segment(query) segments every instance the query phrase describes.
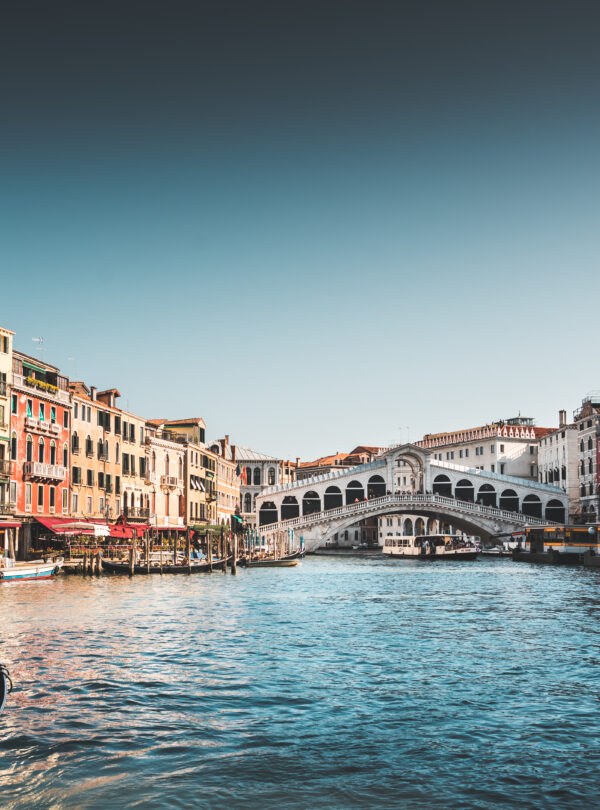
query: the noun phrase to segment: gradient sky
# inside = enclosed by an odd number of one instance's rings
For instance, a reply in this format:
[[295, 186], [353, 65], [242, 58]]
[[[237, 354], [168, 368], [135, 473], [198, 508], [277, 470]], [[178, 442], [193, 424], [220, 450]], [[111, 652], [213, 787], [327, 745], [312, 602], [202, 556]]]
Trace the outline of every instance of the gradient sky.
[[600, 244], [600, 6], [594, 2], [401, 2], [37, 3], [3, 2], [0, 14], [0, 229], [0, 323], [16, 331], [15, 347], [36, 355], [32, 336], [44, 336], [45, 357], [74, 379], [122, 391], [121, 405], [148, 417], [205, 417], [209, 438], [229, 433], [233, 442], [277, 455], [307, 459], [362, 443], [379, 445], [523, 414], [555, 426], [559, 407], [572, 411], [588, 391], [600, 388], [596, 335]]

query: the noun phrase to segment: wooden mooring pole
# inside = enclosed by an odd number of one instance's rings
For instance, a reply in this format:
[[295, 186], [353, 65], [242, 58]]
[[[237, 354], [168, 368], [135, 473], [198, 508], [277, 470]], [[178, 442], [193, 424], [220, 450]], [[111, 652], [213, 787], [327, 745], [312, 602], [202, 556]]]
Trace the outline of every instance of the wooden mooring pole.
[[188, 572], [188, 574], [191, 574], [191, 530], [188, 528], [186, 532], [185, 553], [186, 557], [186, 561]]
[[238, 545], [238, 535], [234, 533], [232, 543], [232, 554], [233, 552], [231, 567], [231, 574], [236, 576], [237, 572], [237, 567]]

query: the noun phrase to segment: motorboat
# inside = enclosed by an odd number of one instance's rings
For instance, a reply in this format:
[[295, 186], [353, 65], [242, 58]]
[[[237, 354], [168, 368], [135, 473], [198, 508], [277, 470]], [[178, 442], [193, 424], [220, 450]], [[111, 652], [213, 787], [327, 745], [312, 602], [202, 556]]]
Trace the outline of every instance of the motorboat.
[[479, 538], [473, 538], [461, 535], [441, 535], [394, 536], [390, 534], [385, 538], [382, 553], [388, 557], [403, 559], [413, 559], [423, 561], [448, 560], [458, 560], [462, 561], [475, 560], [480, 552], [480, 548], [476, 541]]
[[26, 562], [16, 561], [9, 557], [0, 557], [0, 582], [22, 581], [53, 578], [59, 573], [64, 563], [64, 558], [62, 557]]

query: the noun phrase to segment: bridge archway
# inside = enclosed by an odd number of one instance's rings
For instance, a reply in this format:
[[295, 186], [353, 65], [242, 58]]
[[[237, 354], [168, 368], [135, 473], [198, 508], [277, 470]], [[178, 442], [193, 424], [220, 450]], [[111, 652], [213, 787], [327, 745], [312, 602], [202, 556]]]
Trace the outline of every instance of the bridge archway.
[[343, 506], [343, 497], [340, 489], [336, 486], [329, 486], [324, 493], [324, 510], [327, 510]]
[[319, 495], [314, 491], [308, 491], [304, 496], [302, 502], [302, 511], [303, 515], [309, 515], [321, 511], [321, 501]]
[[432, 489], [434, 494], [436, 494], [448, 497], [452, 497], [452, 489], [450, 479], [447, 475], [443, 474], [439, 474], [434, 478], [433, 483]]
[[300, 512], [297, 499], [293, 496], [286, 496], [283, 500], [281, 507], [281, 521], [298, 517]]
[[356, 480], [352, 480], [346, 488], [346, 505], [351, 504], [355, 502], [364, 500], [364, 489], [362, 484]]
[[506, 489], [501, 493], [499, 503], [499, 508], [509, 511], [518, 512], [519, 510], [519, 499], [516, 492], [512, 489]]
[[545, 518], [550, 521], [561, 523], [565, 523], [565, 509], [562, 503], [556, 499], [552, 499], [547, 504], [545, 510]]
[[489, 484], [483, 484], [479, 489], [477, 499], [477, 501], [483, 505], [488, 506], [496, 507], [496, 492], [493, 486]]
[[522, 513], [534, 517], [542, 518], [542, 506], [540, 498], [537, 495], [531, 494], [523, 497], [522, 508]]
[[368, 497], [371, 498], [382, 496], [386, 494], [386, 486], [384, 478], [380, 475], [374, 475], [369, 478], [367, 488]]
[[474, 486], [470, 480], [461, 478], [455, 486], [455, 490], [454, 497], [461, 500], [472, 502], [474, 502]]
[[277, 508], [273, 502], [268, 501], [263, 503], [259, 511], [259, 525], [266, 525], [278, 522], [278, 512]]

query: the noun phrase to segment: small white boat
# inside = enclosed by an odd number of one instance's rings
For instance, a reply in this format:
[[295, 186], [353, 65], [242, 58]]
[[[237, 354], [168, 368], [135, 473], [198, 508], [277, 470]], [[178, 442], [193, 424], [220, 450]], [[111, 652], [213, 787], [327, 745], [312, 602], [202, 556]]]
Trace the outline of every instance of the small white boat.
[[2, 557], [0, 560], [0, 582], [18, 581], [22, 581], [38, 579], [48, 579], [56, 576], [62, 568], [64, 561], [62, 557], [55, 559], [26, 562], [16, 562], [13, 558]]

